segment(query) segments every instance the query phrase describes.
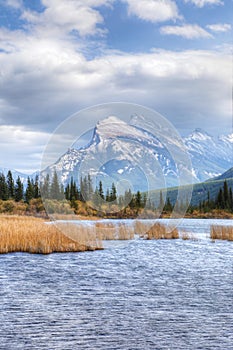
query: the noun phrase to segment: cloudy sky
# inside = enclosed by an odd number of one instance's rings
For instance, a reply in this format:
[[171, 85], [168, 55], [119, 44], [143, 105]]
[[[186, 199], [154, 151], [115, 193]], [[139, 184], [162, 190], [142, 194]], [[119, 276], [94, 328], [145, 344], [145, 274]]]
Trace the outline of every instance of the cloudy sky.
[[232, 40], [233, 0], [42, 0], [0, 0], [0, 145], [1, 149], [0, 166], [25, 171], [29, 173], [39, 168], [41, 155], [50, 135], [60, 123], [73, 113], [96, 104], [121, 101], [140, 104], [156, 110], [173, 123], [181, 134], [185, 135], [198, 126], [214, 135], [232, 132]]

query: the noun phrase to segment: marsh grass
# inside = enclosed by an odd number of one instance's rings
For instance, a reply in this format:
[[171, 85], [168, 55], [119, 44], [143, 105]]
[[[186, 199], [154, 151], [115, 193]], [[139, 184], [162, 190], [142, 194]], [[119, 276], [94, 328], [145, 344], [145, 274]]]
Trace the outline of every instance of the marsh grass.
[[[137, 235], [142, 238], [147, 240], [170, 239], [196, 240], [197, 238], [192, 234], [184, 231], [179, 233], [176, 227], [172, 229], [169, 226], [156, 222], [152, 226], [150, 221], [137, 220], [132, 224], [121, 222], [96, 221], [88, 224], [80, 220], [80, 222], [61, 222], [57, 221], [56, 224], [50, 222], [46, 222], [42, 219], [38, 218], [23, 216], [0, 216], [0, 253], [17, 252], [23, 252], [47, 254], [54, 252], [76, 252], [89, 251], [99, 249], [103, 249], [102, 240], [132, 240]], [[211, 226], [211, 239], [218, 239], [233, 240], [233, 227]]]
[[[64, 227], [58, 227], [53, 224], [49, 224], [40, 219], [29, 217], [0, 217], [0, 253], [21, 252], [48, 254], [54, 252], [81, 252], [89, 250], [101, 249], [102, 247], [101, 242], [97, 241], [79, 230], [73, 225], [66, 225], [66, 231], [63, 231]], [[62, 232], [69, 234], [68, 236]]]
[[172, 229], [165, 225], [163, 225], [157, 222], [152, 225], [150, 223], [137, 220], [136, 219], [135, 226], [135, 233], [139, 235], [140, 237], [148, 240], [157, 239], [177, 239], [179, 238], [179, 234], [177, 229], [176, 228]]
[[224, 240], [233, 241], [233, 228], [232, 226], [228, 226], [212, 225], [211, 227], [210, 234], [210, 238], [213, 240]]
[[145, 222], [138, 220], [137, 219], [134, 223], [134, 227], [135, 233], [139, 235], [140, 237], [144, 237], [145, 234], [149, 229], [151, 225], [144, 221]]
[[177, 229], [175, 228], [172, 230], [168, 229], [165, 225], [161, 225], [160, 223], [156, 223], [148, 230], [147, 234], [147, 238], [148, 240], [155, 239], [177, 239], [179, 238], [179, 234]]
[[123, 223], [102, 222], [96, 222], [95, 225], [95, 230], [97, 239], [102, 240], [130, 240], [134, 238], [134, 230], [133, 226], [129, 226]]
[[198, 240], [197, 236], [196, 236], [192, 233], [188, 232], [184, 230], [183, 231], [179, 233], [180, 238], [183, 240], [189, 240], [196, 241]]

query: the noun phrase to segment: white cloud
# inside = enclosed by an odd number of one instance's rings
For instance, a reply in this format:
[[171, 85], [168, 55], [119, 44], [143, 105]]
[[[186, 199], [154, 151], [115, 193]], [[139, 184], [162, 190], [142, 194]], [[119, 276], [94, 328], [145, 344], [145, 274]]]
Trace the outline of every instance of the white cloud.
[[128, 11], [130, 15], [134, 15], [143, 20], [151, 22], [161, 22], [169, 20], [174, 20], [180, 18], [178, 9], [175, 1], [169, 0], [122, 0], [128, 4]]
[[66, 35], [76, 30], [80, 36], [93, 35], [104, 32], [98, 26], [102, 24], [104, 20], [100, 13], [96, 8], [102, 6], [107, 6], [112, 4], [113, 0], [100, 0], [94, 1], [90, 0], [86, 1], [78, 0], [56, 0], [42, 0], [42, 4], [45, 6], [45, 10], [40, 13], [29, 10], [24, 10], [22, 14], [22, 18], [32, 24], [36, 25], [37, 32], [47, 36], [57, 36]]
[[180, 26], [167, 26], [161, 27], [160, 32], [165, 35], [174, 35], [183, 37], [187, 39], [207, 38], [212, 38], [212, 35], [208, 32], [199, 26], [197, 25], [184, 25]]
[[[87, 60], [69, 45], [65, 46], [63, 42], [36, 41], [31, 38], [28, 44], [19, 41], [15, 52], [0, 54], [0, 65], [1, 69], [0, 80], [1, 101], [0, 106], [1, 123], [6, 126], [0, 130], [1, 149], [7, 149], [6, 154], [1, 154], [0, 165], [7, 165], [15, 169], [30, 168], [37, 169], [39, 165], [38, 155], [42, 150], [42, 145], [46, 143], [48, 130], [52, 132], [59, 123], [73, 113], [85, 107], [106, 102], [121, 101], [138, 103], [156, 109], [167, 117], [178, 127], [195, 127], [199, 125], [208, 129], [211, 125], [220, 129], [226, 126], [231, 117], [231, 83], [229, 77], [231, 73], [231, 55], [219, 52], [203, 51], [185, 51], [181, 52], [163, 51], [157, 51], [146, 54], [105, 53], [102, 57]], [[21, 125], [28, 125], [30, 131], [25, 130]], [[17, 45], [16, 38], [13, 45]]]
[[10, 169], [15, 169], [31, 173], [37, 169], [39, 169], [44, 145], [48, 142], [49, 138], [49, 134], [47, 133], [29, 130], [21, 126], [5, 125], [1, 125], [0, 132], [1, 147], [7, 151], [1, 152], [0, 161], [0, 167], [6, 167]]
[[5, 0], [5, 5], [13, 8], [18, 9], [22, 7], [23, 6], [22, 1], [23, 0]]
[[230, 31], [232, 27], [231, 26], [230, 24], [223, 24], [219, 23], [217, 24], [207, 25], [206, 27], [212, 31], [215, 32], [225, 32]]
[[185, 0], [186, 3], [190, 2], [194, 4], [196, 6], [200, 8], [201, 8], [207, 5], [223, 5], [224, 3], [224, 1], [220, 0]]
[[170, 51], [157, 51], [146, 54], [129, 54], [118, 52], [106, 52], [100, 57], [87, 60], [82, 54], [77, 52], [76, 45], [66, 41], [45, 38], [12, 36], [5, 33], [8, 45], [12, 48], [10, 53], [2, 52], [0, 56], [0, 89], [1, 93], [0, 114], [3, 118], [2, 123], [25, 125], [42, 130], [52, 130], [64, 118], [83, 107], [105, 102], [116, 101], [130, 101], [150, 106], [164, 112], [176, 122], [176, 116], [186, 112], [193, 115], [198, 112], [206, 116], [207, 125], [211, 118], [217, 118], [230, 115], [231, 99], [231, 86], [229, 78], [231, 71], [231, 56], [225, 52], [193, 51], [174, 52]]
[[[134, 102], [156, 109], [170, 119], [178, 128], [187, 125], [191, 127], [212, 125], [216, 128], [226, 127], [231, 117], [231, 83], [229, 78], [232, 69], [231, 54], [225, 51], [183, 51], [177, 52], [158, 50], [150, 53], [134, 54], [119, 52], [103, 51], [100, 57], [86, 59], [79, 48], [81, 44], [68, 35], [75, 28], [81, 35], [94, 34], [99, 31], [98, 26], [103, 20], [96, 6], [110, 5], [112, 1], [94, 0], [81, 1], [59, 0], [59, 7], [56, 0], [42, 0], [47, 9], [39, 15], [32, 12], [23, 12], [31, 27], [29, 31], [10, 31], [0, 27], [0, 75], [0, 118], [1, 124], [0, 137], [1, 147], [8, 150], [1, 153], [0, 166], [8, 165], [13, 168], [38, 168], [40, 152], [48, 137], [48, 132], [53, 131], [64, 118], [84, 107], [106, 102], [117, 101]], [[208, 32], [197, 26], [185, 26], [186, 37], [211, 36]], [[174, 12], [165, 11], [161, 19], [178, 17], [178, 9]], [[82, 16], [80, 10], [81, 3], [84, 6]], [[146, 13], [142, 8], [142, 16], [146, 17]], [[146, 4], [155, 2], [145, 1]], [[87, 17], [81, 18], [86, 14], [87, 10]], [[27, 129], [21, 125], [27, 125]]]

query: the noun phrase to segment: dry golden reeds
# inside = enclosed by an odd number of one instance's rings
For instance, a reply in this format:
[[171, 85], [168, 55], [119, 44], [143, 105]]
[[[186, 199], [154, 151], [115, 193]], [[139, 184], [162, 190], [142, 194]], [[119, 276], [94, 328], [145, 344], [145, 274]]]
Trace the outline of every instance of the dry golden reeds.
[[231, 226], [230, 226], [212, 225], [211, 227], [210, 234], [210, 238], [213, 240], [224, 240], [233, 241], [233, 227]]
[[147, 239], [151, 240], [152, 239], [177, 239], [179, 238], [179, 234], [177, 229], [175, 228], [171, 230], [166, 227], [165, 225], [161, 225], [160, 223], [156, 223], [148, 230], [147, 235]]
[[[172, 229], [165, 225], [155, 221], [152, 227], [151, 222], [141, 220], [137, 220], [132, 224], [116, 221], [98, 221], [87, 224], [82, 222], [78, 223], [66, 222], [46, 223], [41, 219], [32, 217], [20, 216], [15, 216], [0, 216], [0, 253], [17, 252], [24, 252], [48, 254], [54, 252], [78, 252], [90, 250], [103, 249], [102, 240], [129, 240], [134, 238], [136, 234], [145, 239], [151, 240], [154, 239], [175, 239], [182, 238], [183, 240], [190, 239], [196, 239], [192, 234], [184, 232], [179, 236], [178, 230], [175, 228]], [[233, 240], [233, 227], [212, 226], [211, 231], [211, 239], [222, 239]]]
[[134, 239], [135, 234], [134, 232], [134, 228], [133, 226], [129, 226], [123, 223], [122, 222], [119, 226], [118, 224], [118, 239], [121, 240], [130, 240]]
[[140, 235], [143, 238], [145, 238], [149, 240], [154, 239], [177, 239], [179, 238], [179, 234], [177, 229], [176, 228], [172, 229], [167, 226], [157, 222], [155, 222], [152, 226], [151, 222], [136, 220], [135, 225], [135, 233]]
[[116, 240], [117, 238], [116, 233], [116, 229], [114, 224], [109, 222], [96, 222], [94, 227], [96, 234], [97, 239], [102, 240]]
[[96, 236], [98, 239], [103, 240], [130, 240], [134, 238], [134, 230], [133, 226], [129, 226], [123, 223], [115, 222], [117, 223], [109, 222], [96, 222], [95, 224]]
[[21, 252], [48, 254], [54, 252], [80, 252], [90, 250], [101, 249], [102, 247], [100, 242], [95, 239], [91, 241], [90, 236], [86, 236], [85, 233], [81, 235], [80, 229], [76, 229], [74, 225], [66, 226], [66, 232], [63, 226], [57, 227], [53, 224], [49, 224], [40, 219], [29, 217], [0, 217], [0, 253]]
[[194, 235], [194, 234], [183, 230], [180, 234], [179, 233], [181, 239], [184, 240], [191, 240], [195, 241], [199, 239]]
[[151, 225], [151, 224], [147, 223], [149, 222], [144, 221], [136, 220], [134, 224], [135, 233], [142, 237], [144, 237], [145, 234], [149, 229]]

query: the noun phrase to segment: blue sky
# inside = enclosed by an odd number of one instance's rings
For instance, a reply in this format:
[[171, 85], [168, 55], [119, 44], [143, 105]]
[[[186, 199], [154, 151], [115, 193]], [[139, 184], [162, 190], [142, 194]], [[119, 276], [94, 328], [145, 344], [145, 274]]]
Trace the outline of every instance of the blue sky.
[[0, 146], [7, 152], [1, 152], [0, 167], [8, 167], [30, 172], [39, 168], [41, 155], [50, 135], [59, 124], [70, 115], [82, 109], [96, 104], [121, 101], [141, 104], [154, 109], [171, 121], [181, 134], [186, 135], [197, 127], [201, 127], [213, 135], [232, 132], [232, 68], [233, 0], [227, 0], [59, 0], [0, 0]]

